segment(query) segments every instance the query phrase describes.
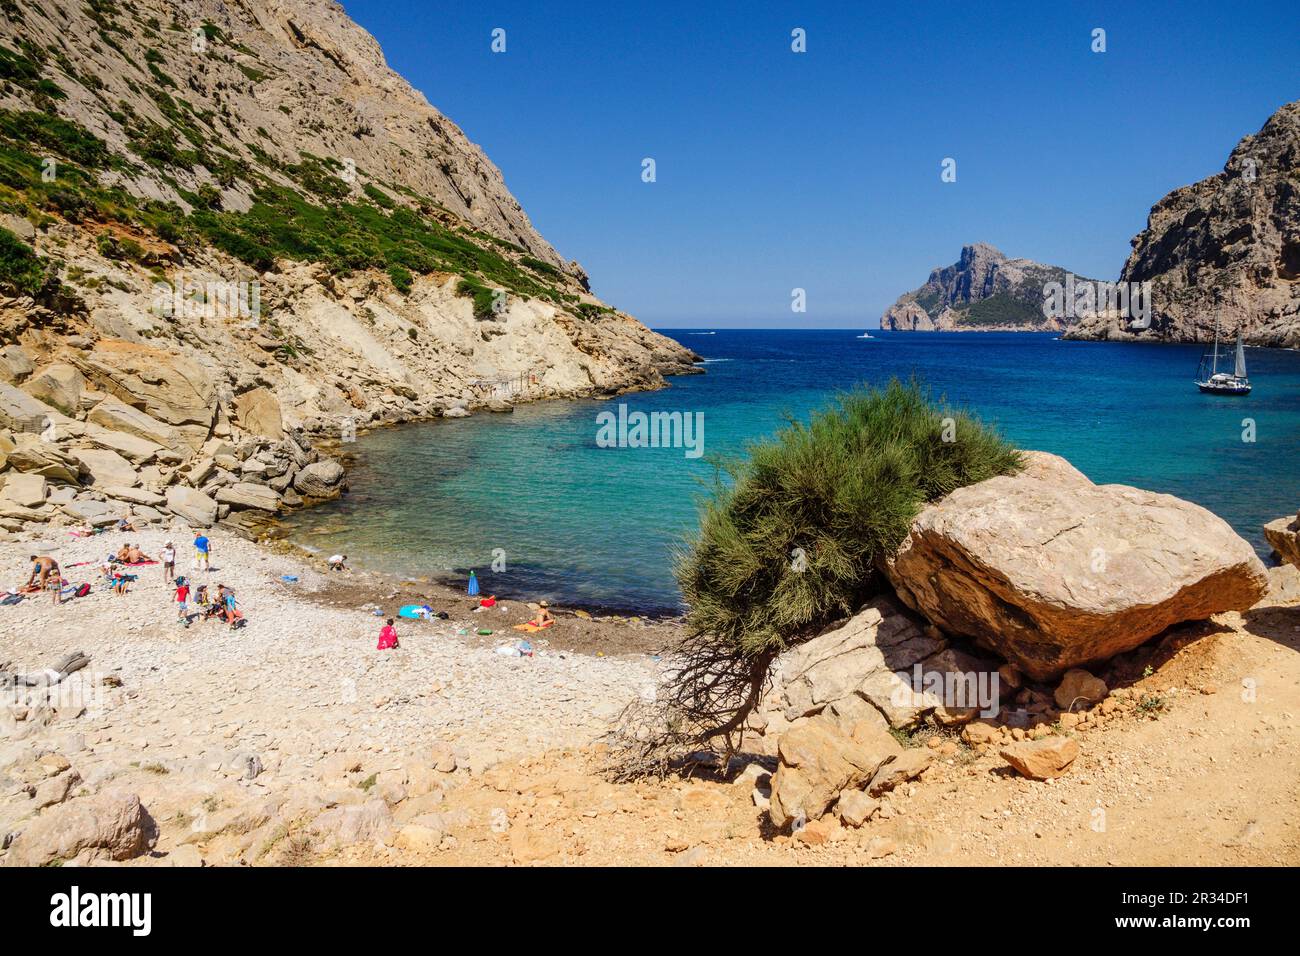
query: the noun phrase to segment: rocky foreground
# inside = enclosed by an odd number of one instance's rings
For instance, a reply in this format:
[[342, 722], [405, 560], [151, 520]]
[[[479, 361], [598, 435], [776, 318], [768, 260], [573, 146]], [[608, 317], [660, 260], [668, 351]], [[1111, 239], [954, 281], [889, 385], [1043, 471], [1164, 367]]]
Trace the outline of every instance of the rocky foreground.
[[[374, 576], [324, 573], [285, 553], [216, 530], [214, 570], [195, 579], [234, 586], [249, 624], [235, 631], [214, 622], [180, 626], [159, 566], [147, 566], [126, 596], [99, 588], [60, 607], [40, 595], [0, 609], [5, 651], [0, 658], [0, 859], [6, 865], [259, 865], [355, 863], [1148, 863], [1292, 865], [1300, 860], [1300, 779], [1291, 756], [1300, 739], [1300, 568], [1262, 566], [1217, 518], [1189, 503], [1120, 486], [1093, 486], [1055, 457], [1031, 454], [1021, 474], [974, 485], [925, 509], [890, 572], [900, 590], [782, 655], [739, 757], [690, 777], [611, 784], [604, 740], [625, 704], [649, 697], [673, 665], [652, 649], [670, 644], [675, 625], [567, 616], [523, 657], [510, 624], [532, 615], [523, 603], [473, 614], [464, 596], [434, 592], [447, 620], [399, 623], [400, 650], [376, 651], [380, 611], [408, 601], [402, 585]], [[31, 551], [55, 555], [72, 581], [127, 538], [154, 554], [166, 536], [183, 545], [186, 526], [76, 539], [61, 531], [0, 545], [0, 564], [18, 578]], [[1132, 590], [1081, 587], [1106, 571], [1051, 547], [1068, 535], [1099, 538], [1118, 556], [1110, 574], [1145, 568], [1148, 601]], [[999, 616], [954, 618], [944, 587]], [[1038, 548], [998, 549], [1016, 531], [1043, 535]], [[1104, 645], [1088, 636], [1088, 616], [1111, 620]], [[907, 565], [941, 553], [950, 568]], [[1075, 521], [1059, 528], [1068, 497], [1078, 505]], [[565, 651], [595, 637], [594, 654]], [[990, 541], [985, 517], [1005, 530]], [[1087, 638], [1071, 652], [1070, 633]], [[953, 692], [968, 677], [968, 697]]]

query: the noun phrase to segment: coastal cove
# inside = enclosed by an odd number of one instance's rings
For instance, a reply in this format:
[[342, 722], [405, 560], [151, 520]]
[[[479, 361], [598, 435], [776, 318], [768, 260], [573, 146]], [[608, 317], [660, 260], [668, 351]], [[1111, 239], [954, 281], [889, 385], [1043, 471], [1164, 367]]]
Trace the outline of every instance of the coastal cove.
[[[772, 434], [789, 414], [801, 420], [844, 388], [915, 376], [951, 402], [968, 406], [1021, 447], [1065, 456], [1095, 482], [1128, 484], [1185, 498], [1218, 513], [1267, 559], [1261, 526], [1300, 498], [1300, 351], [1248, 349], [1254, 394], [1238, 401], [1200, 395], [1192, 384], [1200, 346], [1061, 341], [1055, 334], [878, 332], [868, 341], [849, 331], [671, 331], [671, 336], [705, 357], [707, 375], [672, 378], [672, 388], [600, 401], [545, 402], [518, 406], [514, 412], [377, 429], [348, 446], [350, 493], [341, 499], [288, 517], [283, 527], [292, 541], [316, 552], [346, 552], [353, 562], [385, 573], [455, 579], [474, 567], [485, 593], [548, 598], [566, 604], [658, 615], [678, 613], [681, 601], [672, 576], [673, 551], [696, 524], [696, 499], [714, 477], [713, 458], [743, 453], [746, 442]], [[666, 413], [703, 421], [703, 457], [684, 447], [621, 447], [599, 439], [602, 413], [619, 415]]]

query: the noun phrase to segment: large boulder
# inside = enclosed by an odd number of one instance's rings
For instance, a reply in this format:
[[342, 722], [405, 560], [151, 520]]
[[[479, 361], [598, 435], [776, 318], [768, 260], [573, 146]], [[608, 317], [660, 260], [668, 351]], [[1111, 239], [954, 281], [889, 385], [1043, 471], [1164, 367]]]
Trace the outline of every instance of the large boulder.
[[313, 498], [331, 498], [337, 496], [344, 486], [345, 472], [343, 468], [338, 462], [331, 459], [323, 459], [308, 465], [299, 471], [294, 479], [293, 486], [298, 493]]
[[283, 423], [280, 402], [268, 388], [259, 387], [239, 395], [235, 400], [235, 410], [239, 425], [248, 433], [274, 439], [280, 439], [283, 434]]
[[135, 468], [131, 463], [116, 452], [106, 448], [74, 449], [70, 454], [81, 463], [90, 476], [93, 486], [99, 488], [114, 486], [132, 487], [138, 483], [138, 476]]
[[115, 524], [122, 516], [120, 507], [114, 507], [113, 503], [98, 501], [91, 498], [80, 498], [62, 505], [63, 511], [68, 515], [79, 522], [89, 524], [95, 527], [102, 527]]
[[139, 409], [113, 398], [108, 398], [96, 404], [87, 415], [87, 422], [115, 433], [124, 433], [149, 442], [154, 445], [177, 450], [190, 450], [176, 428], [160, 421]]
[[0, 383], [0, 428], [6, 428], [17, 433], [40, 433], [48, 427], [53, 409], [25, 392], [8, 384]]
[[[888, 597], [878, 597], [845, 622], [783, 653], [772, 666], [773, 680], [750, 726], [760, 734], [760, 747], [770, 752], [768, 744], [799, 718], [825, 713], [847, 731], [862, 720], [897, 729], [911, 728], [929, 715], [946, 724], [973, 717], [982, 692], [985, 711], [997, 712], [996, 664], [949, 648], [943, 637], [931, 629], [928, 634], [915, 617]], [[961, 688], [951, 696], [938, 688]]]
[[948, 633], [969, 636], [995, 650], [1036, 680], [1050, 679], [1071, 668], [1103, 660], [1136, 647], [1172, 625], [1254, 605], [1267, 591], [1267, 575], [1254, 550], [1221, 519], [1203, 508], [1174, 497], [1120, 485], [1095, 485], [1060, 457], [1030, 451], [1023, 471], [961, 488], [921, 511], [901, 548], [883, 566], [900, 599]]
[[902, 747], [884, 728], [865, 722], [859, 723], [849, 736], [829, 720], [819, 716], [802, 721], [782, 735], [778, 749], [779, 765], [771, 780], [770, 816], [775, 827], [785, 827], [798, 816], [810, 821], [822, 816], [844, 789], [857, 789], [872, 779], [878, 769], [901, 753]]
[[127, 860], [145, 853], [156, 839], [156, 826], [136, 795], [123, 790], [114, 789], [49, 808], [25, 825], [13, 842], [4, 861], [5, 866], [36, 867], [72, 861], [87, 862], [94, 860]]
[[[84, 371], [102, 385], [104, 390], [127, 404], [140, 408], [154, 419], [175, 427], [190, 448], [196, 451], [207, 438], [215, 417], [218, 403], [215, 377], [209, 370], [190, 358], [173, 350], [165, 350], [142, 344], [102, 338], [84, 361]], [[108, 427], [125, 430], [102, 421]]]
[[75, 416], [79, 410], [82, 395], [86, 385], [85, 378], [77, 368], [64, 363], [54, 363], [43, 368], [24, 383], [23, 390], [45, 404], [52, 407], [69, 416]]
[[217, 502], [231, 505], [238, 508], [250, 508], [268, 511], [276, 511], [280, 503], [280, 496], [272, 489], [267, 486], [248, 482], [238, 482], [232, 485], [219, 489], [214, 496]]
[[80, 461], [57, 446], [42, 439], [39, 435], [28, 433], [19, 433], [12, 436], [13, 448], [5, 453], [9, 467], [21, 472], [40, 475], [53, 481], [72, 484], [79, 484], [82, 476], [86, 473], [86, 468]]
[[33, 474], [11, 473], [0, 477], [0, 497], [23, 507], [30, 508], [38, 508], [45, 503], [48, 491], [48, 484], [45, 477]]
[[142, 465], [154, 459], [164, 452], [163, 447], [148, 440], [129, 433], [112, 430], [96, 424], [90, 424], [85, 427], [84, 438], [99, 448], [110, 450], [121, 455], [137, 465]]
[[0, 349], [0, 383], [12, 385], [20, 383], [33, 373], [35, 368], [34, 364], [21, 347], [12, 344]]
[[181, 485], [173, 485], [166, 489], [166, 508], [174, 514], [184, 519], [193, 526], [209, 528], [216, 521], [219, 504], [200, 490]]
[[1300, 568], [1300, 512], [1294, 518], [1284, 517], [1273, 520], [1263, 527], [1266, 539], [1283, 561]]

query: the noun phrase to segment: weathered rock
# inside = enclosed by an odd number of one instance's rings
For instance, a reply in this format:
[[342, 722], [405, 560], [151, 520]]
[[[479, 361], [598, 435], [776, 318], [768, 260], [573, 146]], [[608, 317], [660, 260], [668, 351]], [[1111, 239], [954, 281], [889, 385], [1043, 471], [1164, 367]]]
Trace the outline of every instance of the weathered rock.
[[790, 722], [830, 709], [846, 733], [861, 719], [871, 719], [864, 707], [896, 727], [908, 726], [942, 702], [936, 698], [912, 697], [909, 682], [898, 677], [896, 672], [907, 672], [917, 663], [945, 646], [942, 639], [926, 636], [918, 623], [889, 598], [878, 598], [846, 622], [784, 653], [773, 666], [773, 684], [762, 702], [757, 719], [778, 735]]
[[70, 453], [83, 467], [88, 474], [94, 487], [103, 488], [111, 486], [132, 487], [137, 484], [138, 478], [135, 467], [119, 454], [108, 449], [75, 449]]
[[999, 753], [1020, 775], [1033, 779], [1041, 780], [1061, 776], [1069, 770], [1079, 753], [1079, 746], [1073, 738], [1062, 736], [1049, 736], [1036, 741], [1028, 740], [1017, 741], [1003, 748]]
[[139, 466], [158, 458], [179, 460], [175, 454], [148, 440], [123, 432], [114, 431], [95, 424], [90, 424], [83, 427], [84, 438], [98, 448], [110, 450], [129, 460], [134, 465]]
[[1300, 512], [1294, 518], [1284, 517], [1273, 520], [1264, 526], [1264, 532], [1266, 539], [1283, 561], [1300, 568]]
[[96, 527], [102, 527], [115, 523], [121, 516], [120, 509], [114, 507], [109, 503], [87, 498], [80, 498], [62, 506], [62, 510], [77, 521], [86, 523]]
[[340, 806], [326, 811], [318, 816], [312, 824], [312, 830], [340, 845], [386, 840], [392, 834], [392, 814], [387, 804], [381, 799], [373, 799], [359, 805]]
[[283, 433], [283, 423], [280, 403], [268, 388], [259, 387], [239, 395], [235, 400], [236, 415], [240, 426], [249, 433], [279, 440]]
[[110, 498], [128, 502], [133, 504], [159, 507], [165, 505], [165, 499], [163, 495], [152, 492], [145, 488], [117, 486], [108, 486], [103, 489], [105, 495]]
[[1117, 485], [1095, 486], [1060, 457], [1028, 452], [1025, 471], [964, 487], [922, 510], [899, 551], [884, 567], [901, 600], [949, 633], [971, 636], [998, 651], [1027, 675], [1042, 680], [1131, 649], [1176, 623], [1206, 618], [1220, 611], [1249, 609], [1267, 590], [1267, 576], [1252, 548], [1223, 521], [1204, 509], [1173, 497]]
[[62, 363], [54, 363], [43, 368], [26, 381], [23, 385], [23, 390], [38, 400], [68, 416], [75, 416], [79, 410], [82, 393], [85, 388], [85, 379], [81, 372], [73, 366]]
[[1105, 699], [1109, 693], [1108, 687], [1101, 679], [1082, 669], [1072, 669], [1064, 674], [1060, 683], [1053, 694], [1058, 707], [1065, 711], [1076, 711], [1085, 710]]
[[308, 465], [299, 471], [294, 480], [294, 489], [301, 494], [313, 498], [329, 498], [337, 496], [342, 489], [345, 477], [344, 469], [338, 462], [331, 459], [324, 459]]
[[107, 398], [96, 405], [87, 415], [87, 421], [114, 433], [124, 433], [146, 441], [153, 445], [177, 450], [188, 447], [175, 427], [161, 422], [141, 410], [114, 398]]
[[165, 500], [167, 509], [189, 522], [193, 526], [210, 527], [217, 519], [218, 503], [199, 490], [180, 485], [174, 485], [167, 488]]
[[242, 508], [252, 508], [267, 511], [274, 511], [278, 509], [281, 497], [270, 487], [247, 482], [237, 482], [216, 492], [215, 498], [219, 502]]
[[23, 507], [37, 508], [45, 503], [48, 491], [48, 482], [44, 476], [33, 474], [10, 473], [0, 476], [0, 497]]
[[35, 367], [30, 358], [20, 346], [10, 344], [0, 350], [0, 383], [11, 385], [20, 383], [33, 373]]
[[914, 748], [903, 751], [893, 759], [882, 765], [873, 776], [865, 789], [872, 796], [878, 796], [892, 790], [900, 784], [914, 779], [931, 766], [935, 758], [935, 752], [929, 749]]
[[39, 434], [47, 428], [51, 415], [55, 410], [23, 391], [8, 384], [0, 383], [0, 428], [7, 428], [14, 432], [33, 433]]
[[26, 824], [14, 842], [3, 862], [5, 866], [41, 866], [72, 860], [126, 860], [144, 853], [152, 844], [156, 836], [153, 822], [135, 794], [119, 789], [111, 789], [92, 796], [76, 799], [48, 809]]
[[13, 448], [5, 454], [9, 467], [21, 472], [40, 475], [52, 481], [74, 484], [79, 484], [86, 470], [80, 461], [51, 443], [43, 440], [36, 434], [18, 433], [13, 436]]
[[820, 717], [806, 718], [782, 735], [778, 747], [780, 762], [772, 777], [770, 815], [775, 826], [784, 827], [799, 814], [809, 821], [822, 816], [843, 790], [856, 788], [872, 778], [880, 766], [898, 754], [901, 748], [888, 732], [864, 723], [859, 726], [851, 737], [840, 732], [830, 721]]
[[863, 826], [880, 807], [880, 801], [868, 795], [865, 791], [857, 790], [846, 790], [841, 793], [836, 805], [836, 812], [843, 823], [848, 826], [857, 827]]

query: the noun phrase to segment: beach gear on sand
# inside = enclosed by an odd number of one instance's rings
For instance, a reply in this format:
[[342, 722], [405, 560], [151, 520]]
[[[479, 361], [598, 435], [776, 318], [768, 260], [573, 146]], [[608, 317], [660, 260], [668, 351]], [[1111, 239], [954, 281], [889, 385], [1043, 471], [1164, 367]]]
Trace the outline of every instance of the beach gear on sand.
[[467, 588], [467, 594], [471, 596], [475, 596], [479, 594], [479, 585], [474, 571], [472, 569], [469, 574], [469, 578]]
[[402, 606], [397, 613], [399, 617], [411, 619], [427, 619], [433, 616], [431, 609], [427, 606], [414, 604]]
[[494, 595], [480, 600], [479, 607], [486, 608], [494, 607], [497, 603]]

